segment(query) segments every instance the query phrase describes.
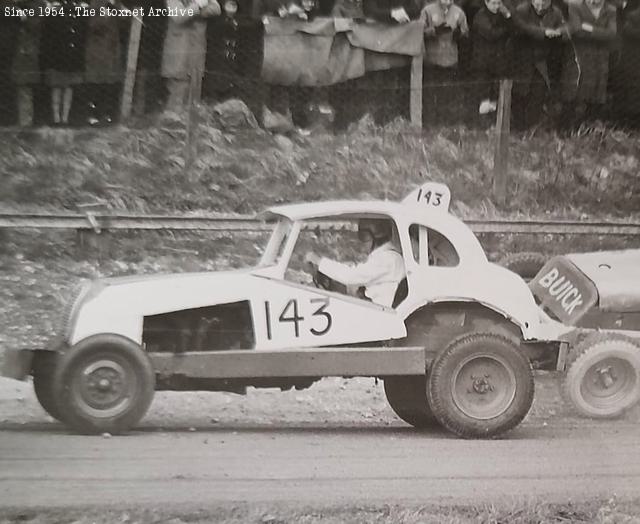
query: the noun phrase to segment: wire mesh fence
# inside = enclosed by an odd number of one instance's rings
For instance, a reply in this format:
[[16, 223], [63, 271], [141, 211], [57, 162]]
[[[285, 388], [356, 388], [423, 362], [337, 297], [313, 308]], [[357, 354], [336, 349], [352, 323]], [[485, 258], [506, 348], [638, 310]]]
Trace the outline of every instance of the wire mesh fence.
[[[97, 0], [0, 0], [0, 126], [60, 125], [97, 126], [165, 110], [184, 111], [190, 100], [215, 103], [236, 97], [246, 103], [261, 125], [274, 121], [302, 128], [320, 124], [338, 132], [369, 112], [380, 125], [398, 117], [411, 117], [411, 93], [419, 90], [422, 103], [421, 119], [423, 126], [472, 125], [487, 126], [495, 122], [498, 80], [513, 78], [512, 126], [519, 130], [546, 123], [554, 127], [572, 126], [589, 119], [605, 119], [621, 125], [640, 126], [640, 2], [633, 0], [620, 4], [599, 0], [582, 3], [563, 3], [555, 0], [487, 1], [462, 0], [456, 5], [447, 0], [434, 0], [424, 6], [405, 0], [386, 10], [380, 0], [320, 2], [308, 0], [294, 3], [230, 0]], [[418, 43], [423, 61], [421, 84], [412, 83], [411, 54], [384, 40], [412, 17], [420, 25], [419, 34], [403, 34], [406, 49]], [[394, 59], [371, 65], [385, 54]], [[317, 61], [322, 52], [326, 62]]]

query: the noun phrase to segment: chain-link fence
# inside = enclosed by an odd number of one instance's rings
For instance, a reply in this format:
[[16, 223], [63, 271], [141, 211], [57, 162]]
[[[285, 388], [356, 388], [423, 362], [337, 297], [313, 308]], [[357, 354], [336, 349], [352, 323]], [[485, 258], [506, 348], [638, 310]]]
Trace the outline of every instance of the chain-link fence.
[[[621, 5], [606, 3], [596, 11], [582, 3], [553, 3], [545, 0], [500, 3], [495, 14], [490, 3], [468, 0], [449, 6], [447, 0], [435, 0], [421, 9], [410, 0], [395, 4], [416, 22], [398, 23], [382, 9], [378, 0], [350, 3], [338, 0], [333, 5], [306, 0], [294, 4], [231, 0], [117, 0], [90, 0], [88, 4], [77, 0], [0, 0], [0, 124], [4, 126], [56, 125], [97, 126], [165, 110], [182, 111], [194, 97], [210, 104], [237, 97], [245, 102], [262, 125], [309, 127], [320, 125], [339, 131], [369, 112], [380, 125], [398, 117], [409, 119], [421, 108], [423, 126], [488, 125], [495, 121], [498, 80], [513, 77], [512, 125], [519, 130], [546, 123], [557, 128], [596, 118], [624, 125], [640, 125], [640, 2], [632, 0]], [[422, 78], [418, 83], [410, 60], [417, 55], [424, 56]], [[376, 23], [364, 19], [364, 12], [379, 19]], [[421, 94], [419, 106], [412, 97], [416, 90]], [[191, 77], [198, 77], [193, 91]]]

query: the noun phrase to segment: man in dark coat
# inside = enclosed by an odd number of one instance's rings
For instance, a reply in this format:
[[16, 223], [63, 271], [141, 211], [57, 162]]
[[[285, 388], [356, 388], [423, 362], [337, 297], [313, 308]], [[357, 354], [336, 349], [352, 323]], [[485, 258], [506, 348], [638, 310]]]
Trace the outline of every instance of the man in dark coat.
[[[17, 100], [18, 120], [19, 126], [29, 126], [33, 124], [34, 118], [34, 88], [41, 83], [39, 62], [42, 16], [26, 16], [18, 17], [20, 26], [16, 38], [16, 47], [11, 69], [11, 79], [17, 90]], [[33, 9], [38, 13], [38, 9], [46, 5], [43, 0], [27, 0], [16, 3], [16, 7], [23, 9]]]
[[95, 12], [94, 16], [89, 17], [87, 36], [85, 44], [85, 81], [88, 85], [90, 114], [88, 120], [89, 125], [111, 123], [116, 116], [120, 90], [124, 74], [124, 66], [122, 62], [122, 52], [120, 46], [120, 30], [118, 17], [114, 15], [101, 15], [102, 10], [110, 8], [115, 10], [122, 7], [119, 3], [115, 4], [110, 0], [90, 0], [90, 6]]
[[496, 110], [498, 87], [498, 81], [508, 77], [510, 69], [510, 52], [509, 41], [512, 31], [512, 17], [511, 12], [501, 0], [485, 0], [485, 4], [475, 15], [471, 29], [472, 39], [472, 69], [478, 86], [477, 93], [478, 110], [482, 115]]
[[515, 11], [514, 20], [517, 33], [514, 44], [513, 79], [513, 115], [515, 127], [526, 128], [536, 123], [542, 115], [542, 110], [557, 80], [554, 76], [549, 62], [556, 54], [554, 49], [562, 45], [562, 35], [567, 34], [561, 10], [551, 4], [551, 0], [531, 0], [531, 2], [520, 4]]
[[247, 9], [235, 0], [225, 0], [222, 4], [222, 15], [210, 18], [207, 23], [207, 49], [203, 87], [203, 95], [205, 99], [220, 101], [232, 98], [238, 98], [245, 102], [260, 122], [262, 118], [263, 88], [260, 76], [263, 58], [263, 37], [264, 27], [261, 19], [254, 19], [246, 14]]
[[623, 8], [619, 18], [620, 22], [619, 30], [621, 41], [620, 58], [615, 68], [613, 101], [615, 114], [620, 120], [635, 127], [640, 127], [640, 0], [630, 0]]
[[582, 4], [569, 6], [569, 28], [572, 44], [565, 54], [562, 73], [562, 97], [569, 110], [563, 121], [575, 124], [586, 117], [596, 116], [606, 102], [609, 67], [610, 46], [615, 42], [617, 32], [616, 11], [614, 7], [602, 0], [585, 0]]

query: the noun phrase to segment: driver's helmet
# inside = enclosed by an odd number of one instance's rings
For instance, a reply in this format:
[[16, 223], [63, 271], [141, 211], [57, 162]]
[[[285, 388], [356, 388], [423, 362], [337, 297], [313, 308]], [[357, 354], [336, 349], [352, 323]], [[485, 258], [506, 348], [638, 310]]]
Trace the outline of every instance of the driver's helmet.
[[392, 225], [390, 221], [385, 219], [377, 219], [365, 218], [358, 221], [358, 237], [361, 241], [365, 241], [368, 234], [375, 240], [377, 244], [383, 243], [391, 240], [392, 236]]

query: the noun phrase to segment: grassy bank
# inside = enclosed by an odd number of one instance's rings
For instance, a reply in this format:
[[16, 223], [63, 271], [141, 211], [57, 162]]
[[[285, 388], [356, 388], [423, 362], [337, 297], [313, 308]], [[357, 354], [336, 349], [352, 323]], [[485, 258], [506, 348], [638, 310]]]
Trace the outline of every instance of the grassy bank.
[[[639, 137], [600, 125], [585, 128], [566, 137], [544, 132], [514, 135], [511, 145], [509, 196], [503, 209], [496, 208], [491, 190], [494, 139], [493, 132], [456, 128], [422, 132], [399, 120], [379, 129], [367, 117], [344, 134], [315, 133], [310, 135], [277, 136], [251, 126], [234, 126], [210, 109], [201, 109], [190, 150], [185, 145], [189, 133], [186, 120], [166, 115], [143, 127], [77, 130], [44, 129], [32, 132], [6, 135], [0, 147], [1, 210], [74, 208], [79, 203], [103, 199], [112, 209], [147, 212], [193, 211], [250, 213], [277, 202], [345, 198], [399, 198], [426, 178], [446, 182], [452, 189], [455, 210], [461, 217], [512, 216], [630, 217], [640, 210]], [[184, 166], [191, 150], [193, 165]]]

